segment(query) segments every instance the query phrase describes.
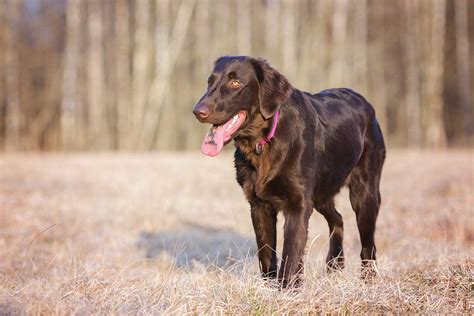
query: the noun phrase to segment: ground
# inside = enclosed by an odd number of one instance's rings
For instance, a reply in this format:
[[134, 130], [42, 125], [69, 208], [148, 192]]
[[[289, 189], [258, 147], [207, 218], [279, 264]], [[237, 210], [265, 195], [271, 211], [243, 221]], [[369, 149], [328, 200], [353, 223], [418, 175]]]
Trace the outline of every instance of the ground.
[[[323, 217], [315, 212], [311, 218], [303, 286], [297, 289], [282, 290], [260, 279], [248, 206], [235, 180], [231, 153], [227, 152], [215, 158], [204, 157], [198, 153], [166, 154], [1, 154], [0, 160], [0, 314], [104, 314], [208, 313], [249, 314], [328, 312], [375, 312], [474, 313], [474, 307], [474, 158], [474, 152], [466, 150], [438, 151], [390, 150], [382, 177], [382, 205], [376, 232], [379, 278], [366, 284], [359, 277], [359, 241], [354, 215], [344, 189], [339, 196], [337, 205], [345, 220], [346, 269], [341, 273], [325, 274], [324, 261], [328, 246], [328, 229]], [[279, 218], [279, 252], [281, 248], [283, 218]]]

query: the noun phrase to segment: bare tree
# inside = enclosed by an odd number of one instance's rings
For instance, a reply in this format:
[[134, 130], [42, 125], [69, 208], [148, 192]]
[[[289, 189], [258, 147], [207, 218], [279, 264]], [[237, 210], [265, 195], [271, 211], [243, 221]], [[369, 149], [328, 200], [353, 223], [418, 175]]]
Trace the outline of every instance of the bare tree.
[[349, 4], [347, 0], [336, 0], [334, 3], [334, 13], [332, 17], [332, 28], [331, 37], [333, 41], [332, 59], [331, 63], [330, 82], [331, 86], [341, 86], [345, 85], [345, 73], [347, 65], [346, 56], [347, 29], [348, 11], [348, 6]]
[[4, 149], [5, 145], [6, 135], [7, 107], [7, 99], [6, 70], [6, 60], [7, 32], [8, 26], [7, 13], [6, 6], [0, 6], [0, 149]]
[[[212, 65], [212, 62], [215, 56], [211, 56], [211, 52], [209, 48], [212, 46], [211, 35], [211, 25], [212, 21], [211, 16], [211, 6], [209, 0], [199, 0], [196, 4], [196, 17], [195, 21], [196, 25], [194, 29], [195, 35], [194, 33], [195, 40], [194, 45], [195, 55], [194, 53], [195, 63], [193, 81], [196, 87], [205, 88], [205, 80], [209, 72]], [[203, 134], [204, 134], [206, 126], [199, 124], [201, 130], [190, 133], [188, 139], [187, 137], [188, 148], [200, 143]], [[196, 99], [200, 95], [201, 91], [194, 89], [192, 93]], [[194, 121], [187, 124], [192, 127], [196, 126]], [[193, 120], [191, 116], [188, 117]]]
[[310, 88], [312, 92], [316, 87], [320, 90], [327, 88], [329, 84], [328, 75], [332, 61], [331, 58], [331, 52], [330, 47], [326, 47], [325, 43], [329, 43], [331, 35], [331, 27], [330, 18], [332, 10], [332, 3], [326, 0], [318, 1], [315, 9], [316, 13], [316, 17], [311, 20], [315, 23], [312, 29], [315, 33], [315, 38], [311, 40], [312, 45], [308, 52], [312, 54], [307, 57], [303, 58], [303, 60], [307, 60], [307, 63], [312, 63], [304, 67], [308, 67], [313, 70], [310, 74], [310, 78], [314, 78], [316, 82], [314, 87]]
[[211, 52], [209, 48], [211, 44], [211, 31], [210, 22], [212, 21], [210, 17], [210, 0], [199, 0], [196, 5], [196, 28], [194, 28], [196, 41], [195, 40], [195, 45], [196, 53], [195, 51], [196, 67], [196, 74], [201, 81], [204, 75], [205, 77], [209, 71], [210, 63], [215, 56], [211, 56]]
[[[471, 92], [471, 81], [469, 65], [470, 56], [468, 12], [468, 4], [467, 0], [455, 0], [455, 22], [456, 44], [456, 65], [458, 94], [463, 111], [463, 120], [462, 124], [464, 137], [472, 134], [471, 126], [473, 117], [472, 115]], [[466, 138], [462, 141], [466, 142]]]
[[429, 65], [427, 71], [426, 82], [427, 104], [425, 121], [426, 131], [426, 143], [428, 146], [439, 147], [445, 146], [447, 141], [445, 132], [443, 116], [443, 101], [442, 96], [443, 76], [444, 48], [446, 0], [433, 0], [428, 3], [431, 7], [431, 21]]
[[117, 35], [115, 43], [117, 84], [117, 101], [118, 115], [117, 119], [118, 131], [118, 148], [123, 149], [129, 147], [132, 141], [129, 129], [130, 125], [131, 125], [129, 119], [131, 116], [132, 111], [131, 86], [131, 45], [130, 14], [131, 9], [128, 0], [116, 0], [115, 3], [116, 9], [115, 28]]
[[223, 55], [230, 55], [232, 51], [231, 47], [231, 43], [236, 40], [232, 36], [236, 33], [231, 30], [230, 26], [231, 12], [230, 1], [217, 1], [213, 7], [213, 33], [211, 50], [213, 58]]
[[[377, 112], [377, 117], [382, 129], [386, 134], [388, 130], [387, 125], [388, 118], [387, 117], [387, 85], [385, 68], [386, 64], [386, 50], [385, 35], [380, 33], [373, 29], [372, 29], [374, 40], [369, 43], [370, 50], [369, 50], [368, 55], [371, 61], [371, 65], [369, 69], [369, 91], [377, 91], [373, 95], [373, 102]], [[372, 3], [372, 20], [373, 26], [385, 22], [386, 12], [385, 2], [379, 1]]]
[[70, 0], [67, 2], [66, 17], [66, 45], [64, 54], [63, 69], [62, 95], [60, 124], [61, 132], [61, 147], [67, 149], [74, 148], [76, 142], [78, 129], [76, 125], [81, 122], [77, 121], [79, 117], [77, 109], [79, 105], [77, 102], [77, 93], [76, 89], [77, 83], [77, 75], [80, 47], [79, 37], [80, 27], [80, 11], [79, 0]]
[[87, 71], [89, 120], [90, 124], [89, 129], [88, 142], [93, 149], [106, 148], [110, 148], [109, 136], [108, 131], [103, 129], [106, 125], [105, 117], [106, 117], [105, 105], [104, 64], [103, 39], [103, 25], [101, 4], [100, 0], [92, 0], [88, 2], [88, 31], [89, 43]]
[[264, 40], [268, 59], [275, 63], [277, 63], [279, 55], [278, 53], [279, 49], [279, 45], [280, 23], [279, 25], [280, 17], [280, 9], [281, 5], [280, 0], [270, 0], [266, 2], [265, 15], [265, 35]]
[[160, 60], [156, 74], [152, 81], [150, 95], [150, 105], [149, 110], [144, 115], [150, 119], [149, 125], [145, 124], [145, 128], [150, 127], [149, 133], [147, 133], [147, 138], [145, 142], [147, 150], [153, 148], [156, 142], [159, 129], [159, 121], [162, 108], [166, 99], [169, 88], [170, 77], [183, 46], [187, 32], [189, 27], [192, 14], [195, 4], [195, 0], [185, 0], [181, 2], [169, 41], [167, 47], [162, 47], [158, 52], [162, 52], [163, 56], [158, 56], [156, 60]]
[[163, 107], [169, 100], [169, 96], [167, 93], [169, 89], [169, 83], [171, 71], [169, 68], [171, 56], [170, 45], [171, 27], [172, 29], [170, 14], [171, 16], [171, 4], [169, 0], [157, 0], [155, 3], [156, 12], [155, 31], [155, 71], [150, 88], [149, 101], [152, 108], [152, 114], [149, 119], [153, 119], [152, 126], [147, 126], [149, 141], [148, 146], [153, 147], [156, 141], [155, 135], [152, 135], [158, 128], [163, 121], [162, 119]]
[[296, 24], [297, 18], [297, 2], [290, 0], [283, 0], [284, 7], [282, 19], [283, 28], [282, 29], [282, 36], [283, 48], [282, 57], [283, 55], [282, 71], [287, 75], [290, 80], [295, 80], [298, 68], [297, 51], [296, 52], [297, 45], [296, 41], [297, 37], [297, 28]]
[[406, 88], [407, 92], [406, 99], [406, 118], [405, 116], [407, 127], [407, 144], [410, 146], [421, 146], [421, 118], [420, 73], [419, 65], [420, 61], [419, 50], [419, 30], [417, 16], [419, 8], [419, 2], [409, 0], [405, 0], [406, 26], [405, 33], [406, 31], [406, 63], [407, 67]]
[[6, 13], [7, 22], [6, 37], [6, 47], [5, 51], [6, 59], [6, 97], [7, 101], [6, 114], [8, 118], [6, 121], [6, 137], [5, 146], [6, 150], [18, 150], [22, 148], [21, 140], [22, 116], [20, 108], [20, 98], [19, 57], [20, 50], [19, 49], [18, 28], [21, 10], [20, 5], [22, 4], [17, 1], [8, 1], [3, 3]]
[[115, 20], [116, 16], [116, 3], [111, 1], [101, 1], [104, 24], [103, 29], [104, 39], [103, 44], [104, 48], [104, 70], [105, 102], [105, 129], [109, 135], [110, 143], [110, 149], [116, 150], [119, 148], [118, 117], [119, 114], [117, 106], [118, 101], [117, 94], [118, 81], [116, 52], [115, 51], [117, 46], [116, 43], [117, 37], [115, 28], [116, 24]]
[[367, 0], [357, 0], [355, 3], [354, 31], [355, 35], [354, 48], [351, 53], [353, 59], [355, 80], [354, 84], [361, 93], [366, 94], [368, 91], [368, 54], [367, 50], [368, 46], [368, 19], [367, 15], [368, 9], [367, 4]]
[[250, 16], [251, 18], [250, 7], [250, 0], [238, 0], [237, 3], [238, 27], [237, 25], [238, 45], [238, 51], [239, 55], [252, 55], [251, 50], [252, 49], [251, 44], [251, 21]]
[[132, 105], [131, 114], [129, 118], [130, 125], [129, 130], [131, 143], [128, 144], [130, 148], [138, 149], [140, 146], [140, 140], [145, 108], [146, 108], [147, 96], [149, 90], [148, 75], [150, 68], [151, 47], [153, 43], [150, 38], [149, 30], [150, 26], [151, 1], [143, 1], [135, 4], [135, 22], [133, 50], [132, 91]]

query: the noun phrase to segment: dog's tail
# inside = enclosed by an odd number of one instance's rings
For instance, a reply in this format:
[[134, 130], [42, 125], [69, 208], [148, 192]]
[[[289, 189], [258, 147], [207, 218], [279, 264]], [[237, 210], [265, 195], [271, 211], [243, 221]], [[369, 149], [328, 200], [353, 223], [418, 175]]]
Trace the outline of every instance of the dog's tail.
[[371, 133], [373, 136], [375, 144], [375, 148], [383, 155], [383, 159], [385, 159], [386, 152], [386, 148], [384, 138], [379, 124], [376, 117], [374, 116], [371, 121]]

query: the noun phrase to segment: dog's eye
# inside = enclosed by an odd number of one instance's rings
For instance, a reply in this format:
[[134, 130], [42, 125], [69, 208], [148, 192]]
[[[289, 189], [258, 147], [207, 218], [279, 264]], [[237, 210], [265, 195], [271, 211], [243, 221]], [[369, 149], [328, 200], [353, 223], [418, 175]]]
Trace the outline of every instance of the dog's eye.
[[231, 88], [238, 88], [242, 85], [241, 82], [240, 82], [237, 80], [231, 80], [229, 84]]

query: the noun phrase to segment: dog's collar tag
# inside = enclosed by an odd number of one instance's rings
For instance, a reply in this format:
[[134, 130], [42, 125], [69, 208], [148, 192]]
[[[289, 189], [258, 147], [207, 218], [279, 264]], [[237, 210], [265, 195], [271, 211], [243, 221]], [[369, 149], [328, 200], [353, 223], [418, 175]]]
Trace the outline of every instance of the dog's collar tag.
[[275, 114], [272, 127], [269, 133], [266, 138], [262, 139], [257, 142], [255, 151], [257, 155], [260, 155], [263, 151], [265, 143], [266, 144], [271, 141], [271, 140], [274, 136], [276, 129], [279, 117], [279, 112], [278, 110]]

